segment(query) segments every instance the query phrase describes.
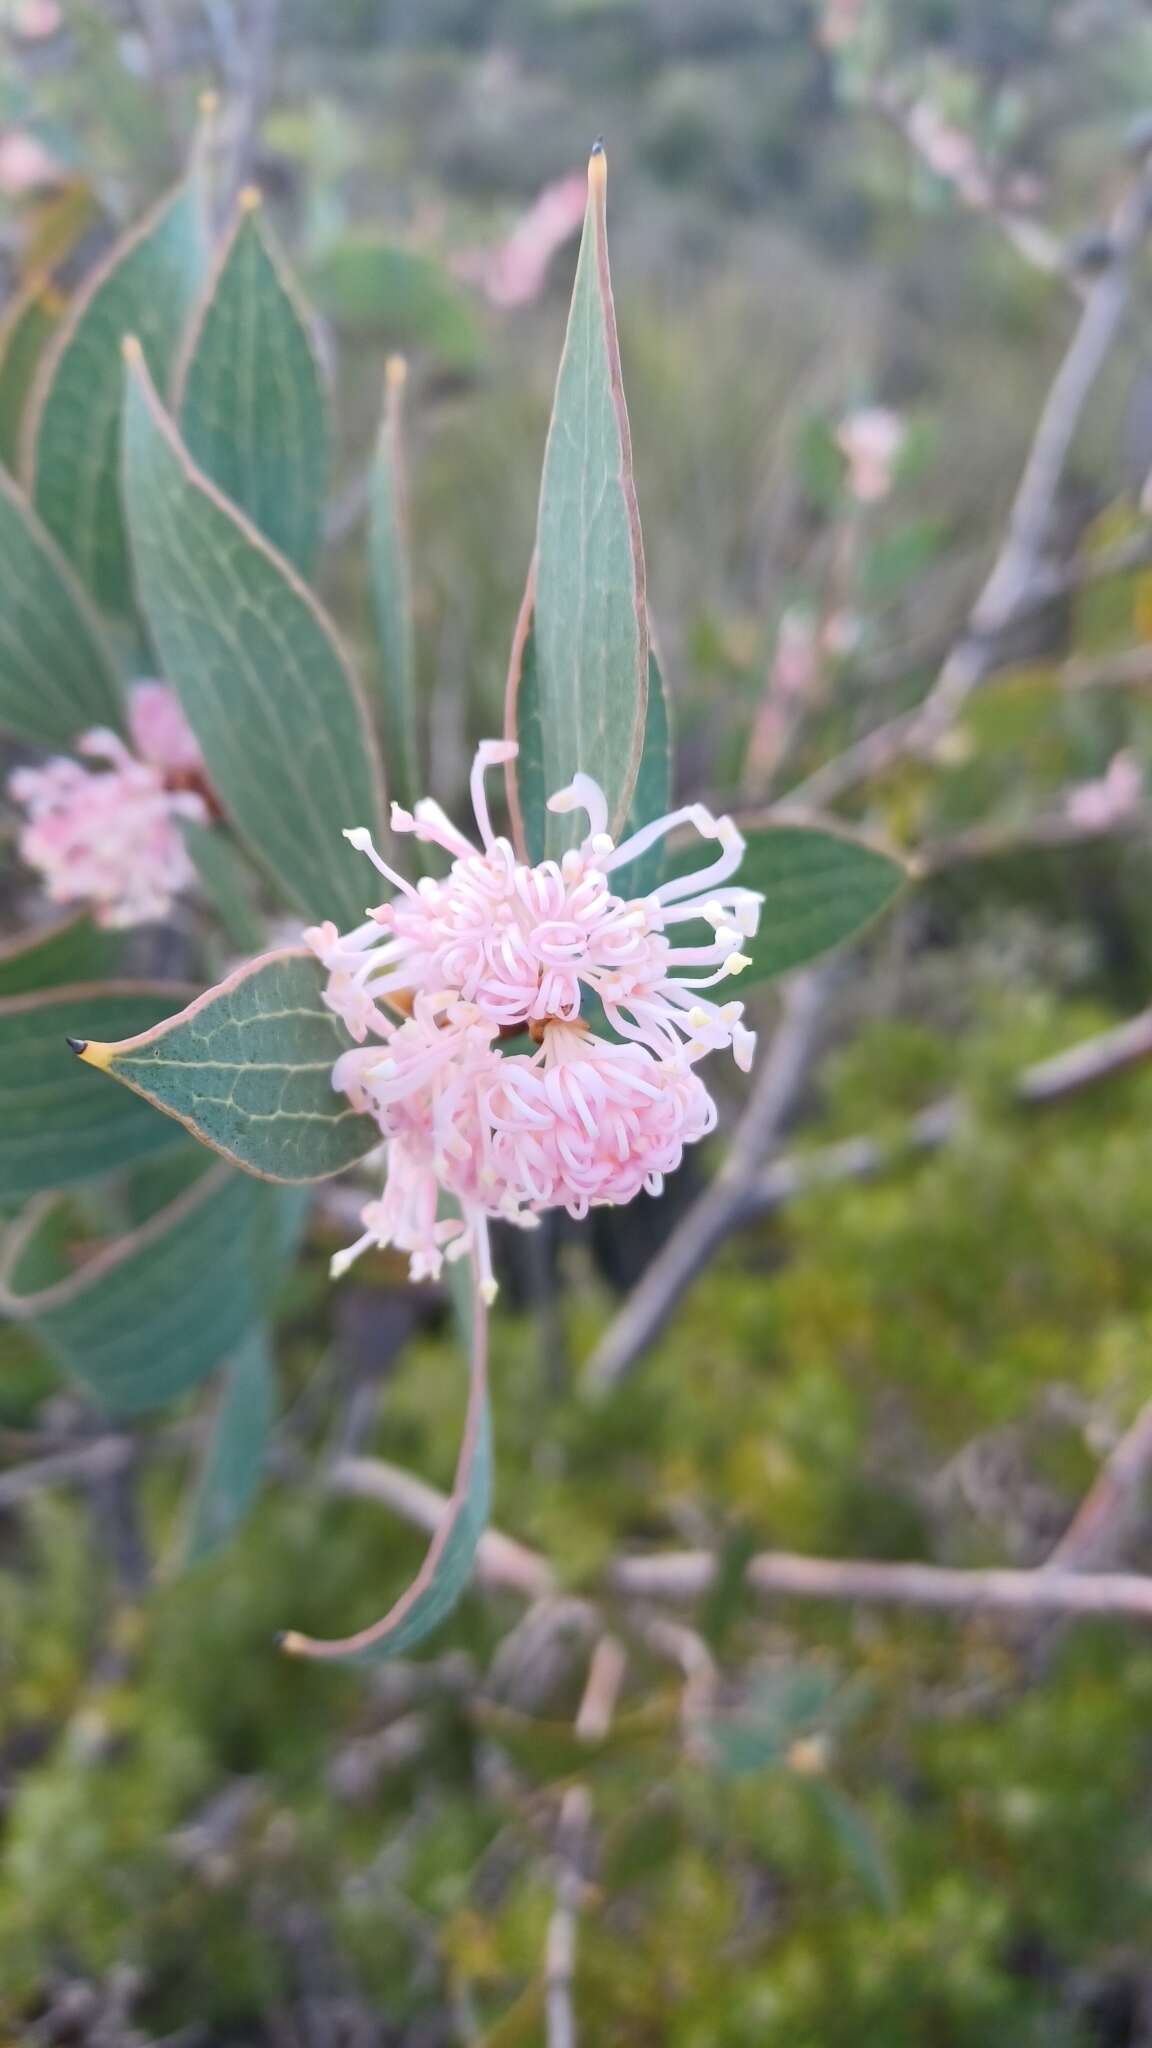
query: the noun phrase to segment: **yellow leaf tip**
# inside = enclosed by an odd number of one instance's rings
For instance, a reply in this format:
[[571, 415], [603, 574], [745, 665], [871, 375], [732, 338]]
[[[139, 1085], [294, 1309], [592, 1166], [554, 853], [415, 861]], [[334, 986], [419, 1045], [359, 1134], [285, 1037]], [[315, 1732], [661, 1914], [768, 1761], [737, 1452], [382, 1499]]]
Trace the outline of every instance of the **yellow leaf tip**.
[[385, 378], [388, 389], [399, 389], [405, 384], [408, 374], [408, 361], [403, 355], [395, 353], [388, 356], [385, 366]]
[[590, 186], [603, 188], [606, 184], [607, 162], [603, 139], [597, 138], [591, 150], [588, 168], [588, 177]]
[[250, 184], [242, 189], [239, 195], [239, 206], [242, 212], [249, 214], [256, 212], [262, 207], [264, 195], [260, 187]]
[[125, 362], [132, 364], [138, 363], [143, 360], [142, 344], [137, 336], [129, 334], [123, 337], [121, 345], [122, 356]]
[[68, 1037], [66, 1041], [71, 1051], [86, 1064], [102, 1071], [109, 1069], [112, 1062], [113, 1046], [107, 1044]]

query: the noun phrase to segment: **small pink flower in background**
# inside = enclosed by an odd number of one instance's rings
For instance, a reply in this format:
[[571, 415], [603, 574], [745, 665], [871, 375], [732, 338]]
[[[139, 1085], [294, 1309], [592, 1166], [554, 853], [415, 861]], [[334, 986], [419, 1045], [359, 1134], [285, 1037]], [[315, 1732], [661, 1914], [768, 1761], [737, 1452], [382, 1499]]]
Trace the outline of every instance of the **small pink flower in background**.
[[455, 268], [461, 276], [478, 285], [493, 305], [504, 310], [530, 305], [541, 296], [553, 257], [575, 233], [583, 221], [587, 202], [587, 186], [585, 172], [573, 172], [545, 186], [505, 240], [494, 248], [468, 251], [456, 258]]
[[821, 635], [813, 612], [794, 606], [785, 610], [779, 622], [770, 678], [770, 691], [792, 702], [804, 702], [820, 684]]
[[64, 24], [63, 12], [58, 0], [18, 0], [12, 16], [11, 29], [17, 38], [28, 42], [46, 40], [58, 34]]
[[826, 50], [834, 51], [844, 48], [854, 40], [860, 28], [864, 0], [824, 0], [817, 27], [817, 38]]
[[975, 143], [964, 131], [949, 121], [932, 101], [922, 98], [913, 104], [906, 116], [906, 133], [925, 163], [940, 179], [954, 186], [969, 205], [979, 208], [992, 204], [993, 190]]
[[837, 428], [836, 441], [848, 467], [848, 487], [853, 497], [861, 504], [877, 503], [887, 497], [891, 489], [896, 465], [904, 445], [906, 434], [904, 423], [897, 414], [886, 408], [869, 406], [855, 409], [844, 417]]
[[[484, 788], [485, 770], [515, 756], [510, 743], [485, 742], [477, 752], [471, 790], [482, 846], [475, 849], [433, 801], [393, 810], [393, 825], [452, 854], [448, 875], [411, 884], [384, 863], [366, 831], [347, 833], [397, 891], [363, 925], [343, 937], [330, 922], [304, 935], [329, 973], [325, 999], [358, 1043], [336, 1063], [332, 1081], [360, 1109], [374, 1115], [390, 1147], [384, 1198], [365, 1208], [363, 1237], [333, 1263], [337, 1273], [371, 1243], [408, 1251], [414, 1279], [437, 1274], [443, 1259], [471, 1250], [490, 1289], [486, 1219], [495, 1216], [529, 1228], [544, 1209], [561, 1207], [581, 1217], [593, 1203], [626, 1202], [643, 1189], [656, 1193], [690, 1145], [714, 1128], [716, 1108], [693, 1066], [709, 1050], [728, 1048], [746, 1070], [755, 1046], [739, 1003], [718, 1004], [701, 993], [748, 964], [738, 947], [756, 928], [762, 898], [732, 883], [745, 847], [735, 825], [697, 805], [671, 813], [616, 845], [607, 831], [607, 805], [599, 786], [582, 774], [549, 801], [553, 812], [585, 811], [588, 832], [562, 859], [528, 865], [492, 830]], [[668, 833], [688, 824], [719, 850], [698, 872], [671, 878], [644, 898], [616, 894], [610, 882]], [[598, 1001], [617, 1039], [596, 1036], [584, 1015], [590, 997]], [[437, 1221], [436, 1188], [455, 1196], [463, 1222]], [[497, 1040], [526, 1030], [537, 1050], [502, 1055]], [[673, 943], [682, 923], [695, 943]]]
[[95, 922], [106, 928], [122, 928], [163, 918], [196, 877], [180, 830], [181, 819], [207, 823], [211, 812], [200, 753], [173, 692], [159, 682], [136, 684], [130, 700], [129, 721], [135, 753], [113, 732], [99, 728], [83, 734], [76, 746], [84, 761], [58, 756], [38, 768], [18, 768], [9, 778], [8, 793], [27, 816], [17, 842], [21, 858], [41, 875], [50, 901], [91, 905]]
[[1087, 831], [1105, 832], [1131, 819], [1140, 809], [1144, 796], [1144, 780], [1141, 767], [1132, 753], [1124, 749], [1116, 754], [1102, 777], [1086, 782], [1069, 792], [1065, 805], [1065, 813], [1070, 822]]
[[12, 129], [0, 134], [0, 195], [9, 198], [20, 198], [34, 191], [58, 185], [64, 176], [64, 166], [33, 134], [22, 130]]

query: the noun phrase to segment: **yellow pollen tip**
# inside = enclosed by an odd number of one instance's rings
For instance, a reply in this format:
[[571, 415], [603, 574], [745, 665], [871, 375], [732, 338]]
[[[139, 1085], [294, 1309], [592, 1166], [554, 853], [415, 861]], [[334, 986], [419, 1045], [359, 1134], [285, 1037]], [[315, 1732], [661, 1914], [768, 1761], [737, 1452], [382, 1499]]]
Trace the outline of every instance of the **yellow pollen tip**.
[[694, 1029], [698, 1031], [706, 1026], [708, 1020], [706, 1012], [698, 1006], [694, 1006], [688, 1013], [688, 1021]]
[[726, 971], [730, 974], [735, 975], [745, 970], [753, 964], [751, 957], [740, 953], [731, 953], [724, 964]]
[[498, 1285], [494, 1279], [486, 1279], [481, 1282], [479, 1291], [482, 1300], [486, 1306], [491, 1307], [495, 1302], [499, 1293]]
[[279, 1647], [289, 1655], [298, 1655], [307, 1654], [308, 1644], [308, 1638], [296, 1631], [286, 1631], [279, 1638]]

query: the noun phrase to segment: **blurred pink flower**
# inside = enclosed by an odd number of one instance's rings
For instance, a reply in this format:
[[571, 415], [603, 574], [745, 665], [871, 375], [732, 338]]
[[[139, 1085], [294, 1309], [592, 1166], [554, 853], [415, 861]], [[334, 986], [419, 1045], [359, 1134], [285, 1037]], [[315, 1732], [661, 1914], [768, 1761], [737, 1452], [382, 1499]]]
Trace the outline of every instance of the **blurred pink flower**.
[[1114, 755], [1104, 775], [1079, 785], [1068, 793], [1065, 803], [1065, 813], [1070, 822], [1089, 832], [1105, 832], [1129, 820], [1139, 811], [1144, 799], [1144, 777], [1139, 763], [1130, 751], [1124, 750]]
[[160, 683], [137, 684], [130, 701], [129, 722], [136, 754], [111, 730], [95, 729], [81, 736], [76, 750], [96, 767], [58, 756], [38, 768], [19, 768], [9, 777], [8, 794], [27, 816], [17, 842], [21, 858], [40, 874], [52, 902], [89, 904], [96, 922], [106, 928], [123, 928], [165, 917], [175, 897], [191, 885], [195, 874], [181, 833], [181, 819], [204, 823], [211, 816], [201, 757], [173, 693]]
[[[554, 812], [586, 811], [588, 833], [561, 861], [526, 864], [492, 831], [484, 789], [485, 770], [516, 755], [511, 743], [486, 742], [478, 749], [471, 788], [483, 849], [477, 852], [434, 803], [424, 800], [411, 814], [394, 805], [393, 828], [437, 844], [454, 856], [447, 877], [411, 885], [383, 862], [365, 831], [348, 833], [399, 893], [347, 936], [329, 922], [304, 935], [329, 973], [325, 999], [359, 1043], [336, 1062], [332, 1083], [375, 1120], [390, 1145], [385, 1193], [363, 1211], [364, 1234], [333, 1262], [338, 1274], [371, 1243], [406, 1250], [414, 1279], [437, 1274], [443, 1258], [473, 1251], [487, 1290], [491, 1288], [486, 1220], [495, 1216], [528, 1228], [546, 1208], [583, 1216], [592, 1204], [630, 1201], [642, 1189], [657, 1193], [689, 1145], [712, 1130], [717, 1112], [693, 1064], [710, 1049], [728, 1047], [746, 1069], [755, 1045], [739, 1005], [702, 1001], [699, 992], [747, 964], [735, 947], [756, 928], [761, 897], [731, 884], [744, 844], [731, 819], [715, 819], [699, 805], [677, 811], [614, 845], [602, 790], [583, 774], [550, 800]], [[673, 877], [645, 898], [617, 897], [607, 881], [682, 823], [719, 843], [719, 856], [701, 872]], [[586, 995], [597, 997], [618, 1039], [596, 1036], [581, 1014]], [[672, 947], [664, 929], [685, 920], [712, 933], [697, 946]], [[438, 1219], [436, 1190], [452, 1194], [462, 1211], [455, 1225]], [[537, 1049], [503, 1054], [497, 1040], [527, 1029]]]
[[17, 198], [39, 189], [58, 184], [64, 175], [64, 166], [36, 137], [27, 131], [12, 129], [0, 134], [0, 197]]
[[976, 207], [988, 207], [993, 197], [991, 184], [975, 144], [965, 132], [950, 121], [932, 101], [922, 98], [913, 104], [904, 119], [907, 135], [928, 167], [942, 180], [954, 186], [967, 203]]
[[493, 248], [468, 250], [457, 257], [455, 266], [459, 274], [479, 286], [493, 305], [506, 310], [531, 304], [541, 296], [553, 257], [582, 224], [588, 199], [585, 173], [573, 172], [545, 186], [506, 239]]
[[817, 28], [818, 39], [825, 48], [832, 51], [841, 49], [852, 43], [860, 28], [864, 0], [823, 0]]
[[899, 415], [886, 408], [869, 406], [852, 410], [841, 421], [836, 433], [837, 444], [847, 464], [849, 490], [858, 503], [867, 504], [882, 501], [891, 490], [895, 468], [907, 434]]

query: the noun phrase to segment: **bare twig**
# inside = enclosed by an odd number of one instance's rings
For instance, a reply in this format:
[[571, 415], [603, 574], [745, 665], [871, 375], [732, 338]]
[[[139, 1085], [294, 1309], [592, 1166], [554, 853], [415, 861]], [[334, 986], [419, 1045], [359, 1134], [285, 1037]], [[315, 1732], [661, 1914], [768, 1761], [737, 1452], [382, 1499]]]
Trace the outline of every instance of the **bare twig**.
[[[774, 1551], [756, 1554], [746, 1567], [745, 1584], [759, 1597], [863, 1602], [977, 1613], [1071, 1615], [1125, 1617], [1152, 1621], [1152, 1576], [1129, 1573], [1084, 1573], [1045, 1566], [1031, 1570], [963, 1570], [918, 1563], [894, 1563], [865, 1560], [827, 1560]], [[618, 1559], [609, 1571], [611, 1589], [630, 1598], [692, 1602], [708, 1593], [722, 1567], [721, 1561], [705, 1550]]]
[[89, 1484], [105, 1481], [123, 1471], [133, 1460], [137, 1448], [128, 1436], [106, 1435], [48, 1455], [0, 1476], [0, 1509], [7, 1509], [20, 1504], [45, 1487], [74, 1482]]
[[[547, 1930], [545, 1970], [546, 2048], [576, 2048], [578, 2038], [573, 1995], [578, 1920], [586, 1888], [585, 1866], [587, 1859], [592, 1816], [591, 1797], [585, 1784], [569, 1786], [562, 1799], [558, 1826], [555, 1904]], [[590, 1744], [603, 1740], [611, 1724], [626, 1664], [624, 1649], [616, 1638], [604, 1635], [595, 1648], [575, 1725], [576, 1737]]]
[[587, 1384], [596, 1391], [607, 1389], [623, 1377], [667, 1322], [678, 1303], [734, 1226], [744, 1207], [747, 1189], [785, 1127], [803, 1087], [813, 1058], [831, 977], [829, 968], [821, 968], [797, 977], [787, 992], [783, 1016], [762, 1064], [748, 1107], [733, 1137], [728, 1157], [714, 1180], [682, 1220], [622, 1306], [587, 1365]]
[[791, 794], [790, 800], [825, 806], [906, 756], [930, 756], [971, 695], [996, 666], [998, 644], [1015, 621], [1067, 587], [1066, 574], [1051, 559], [1053, 514], [1060, 485], [1084, 407], [1117, 336], [1129, 299], [1134, 260], [1147, 230], [1152, 177], [1146, 169], [1132, 182], [1115, 214], [1110, 233], [1111, 261], [1087, 290], [1076, 329], [1045, 401], [1014, 500], [1005, 537], [962, 635], [950, 651], [931, 690], [919, 706], [873, 730], [813, 774]]
[[1114, 1447], [1065, 1532], [1046, 1560], [1044, 1570], [1097, 1572], [1120, 1561], [1144, 1516], [1148, 1478], [1152, 1470], [1152, 1402], [1147, 1402]]

